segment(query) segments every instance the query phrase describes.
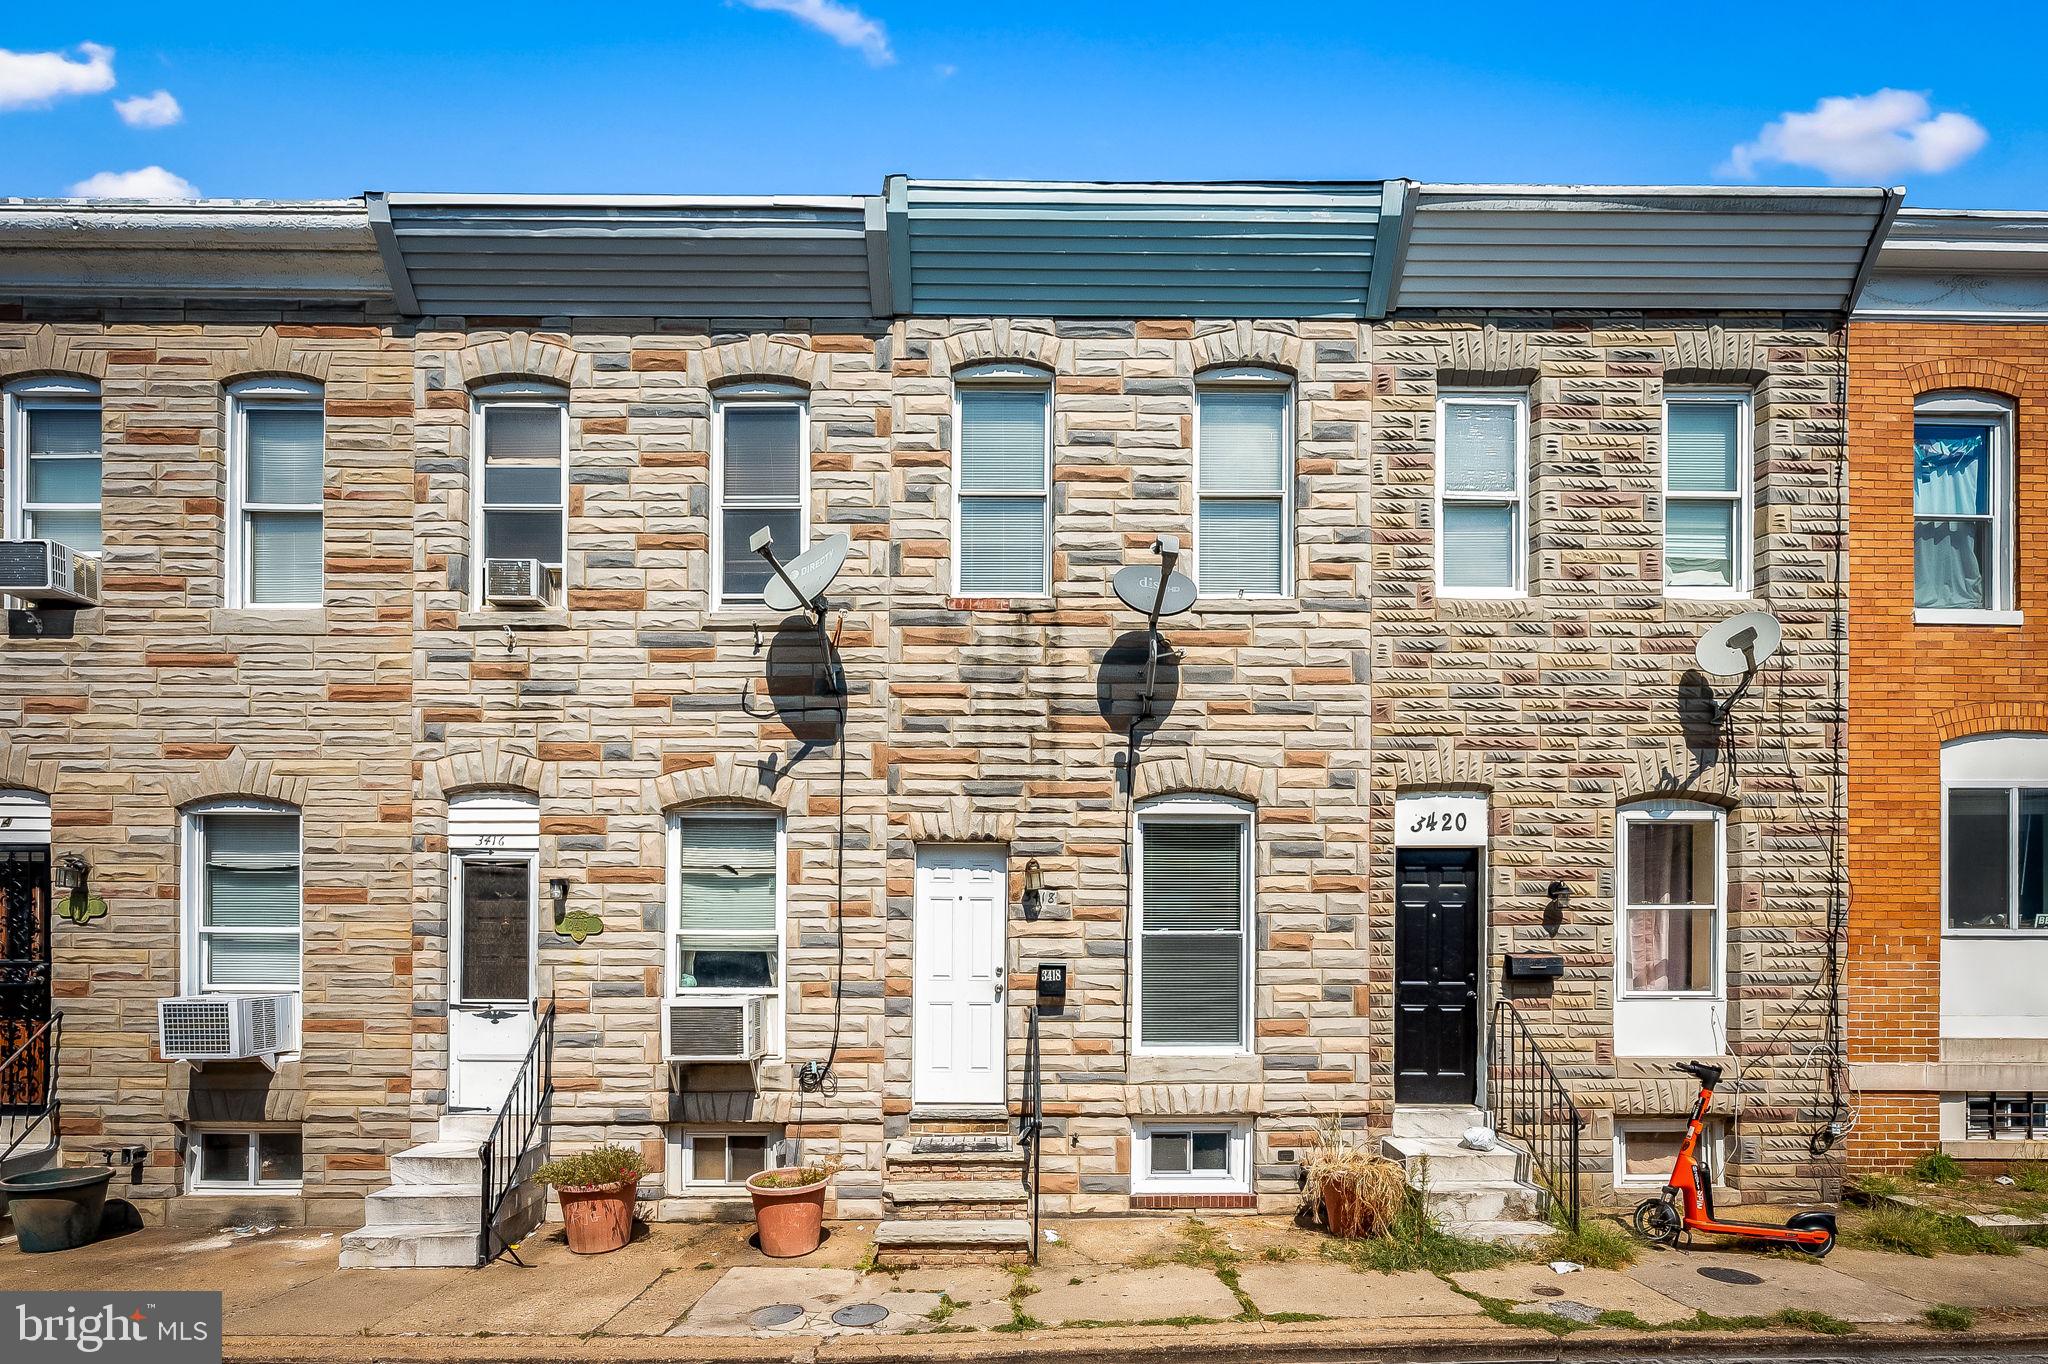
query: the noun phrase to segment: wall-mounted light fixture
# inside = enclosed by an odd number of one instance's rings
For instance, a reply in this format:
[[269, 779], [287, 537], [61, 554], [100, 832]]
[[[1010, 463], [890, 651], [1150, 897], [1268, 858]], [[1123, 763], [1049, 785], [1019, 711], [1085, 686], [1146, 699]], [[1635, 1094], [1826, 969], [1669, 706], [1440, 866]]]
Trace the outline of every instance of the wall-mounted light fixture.
[[549, 884], [554, 920], [559, 925], [565, 916], [570, 884], [566, 878], [557, 877], [550, 880]]
[[55, 877], [56, 885], [67, 899], [82, 899], [87, 897], [89, 890], [89, 865], [82, 853], [68, 852], [58, 859]]
[[1548, 913], [1561, 917], [1569, 907], [1572, 893], [1568, 884], [1560, 880], [1553, 880], [1546, 889], [1548, 898], [1546, 909]]
[[1044, 888], [1044, 877], [1042, 868], [1039, 862], [1034, 858], [1028, 860], [1024, 868], [1022, 904], [1027, 913], [1035, 913], [1042, 904]]

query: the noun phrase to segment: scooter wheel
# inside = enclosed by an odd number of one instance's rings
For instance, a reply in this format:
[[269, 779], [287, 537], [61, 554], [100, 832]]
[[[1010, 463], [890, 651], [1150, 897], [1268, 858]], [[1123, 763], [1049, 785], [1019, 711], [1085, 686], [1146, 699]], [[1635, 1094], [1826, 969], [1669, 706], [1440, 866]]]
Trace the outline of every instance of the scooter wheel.
[[1639, 1237], [1654, 1244], [1676, 1245], [1683, 1227], [1682, 1218], [1668, 1200], [1654, 1198], [1646, 1200], [1636, 1208], [1633, 1217], [1634, 1230]]
[[1827, 1234], [1825, 1240], [1814, 1242], [1793, 1242], [1795, 1248], [1817, 1259], [1825, 1257], [1836, 1245], [1835, 1218], [1829, 1213], [1801, 1213], [1787, 1222], [1788, 1229], [1799, 1231], [1824, 1230]]

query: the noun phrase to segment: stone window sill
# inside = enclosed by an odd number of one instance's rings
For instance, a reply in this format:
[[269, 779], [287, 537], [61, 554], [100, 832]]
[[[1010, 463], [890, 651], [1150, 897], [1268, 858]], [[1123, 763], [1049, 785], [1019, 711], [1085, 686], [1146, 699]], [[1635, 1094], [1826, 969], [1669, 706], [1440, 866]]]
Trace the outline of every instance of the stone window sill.
[[457, 628], [464, 630], [541, 629], [565, 629], [569, 626], [568, 611], [558, 610], [499, 610], [465, 611], [458, 613]]
[[209, 632], [216, 635], [314, 636], [328, 633], [328, 624], [325, 609], [282, 610], [257, 608], [210, 608], [208, 615]]
[[1962, 610], [1916, 609], [1914, 613], [1915, 625], [2016, 627], [2023, 624], [2023, 612], [2016, 610]]

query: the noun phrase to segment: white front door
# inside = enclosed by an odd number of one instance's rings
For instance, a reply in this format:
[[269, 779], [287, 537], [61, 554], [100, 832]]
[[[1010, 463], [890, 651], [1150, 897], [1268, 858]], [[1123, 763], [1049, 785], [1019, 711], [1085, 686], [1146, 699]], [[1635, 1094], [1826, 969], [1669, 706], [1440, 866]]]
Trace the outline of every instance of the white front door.
[[997, 851], [927, 848], [919, 849], [914, 937], [914, 1104], [1002, 1104], [1005, 1100], [1005, 1012], [1007, 879], [1003, 855]]
[[452, 1110], [495, 1111], [502, 1105], [533, 1038], [532, 978], [536, 866], [530, 854], [460, 854], [454, 859], [453, 902], [455, 906], [449, 1018], [450, 1069], [448, 1107]]

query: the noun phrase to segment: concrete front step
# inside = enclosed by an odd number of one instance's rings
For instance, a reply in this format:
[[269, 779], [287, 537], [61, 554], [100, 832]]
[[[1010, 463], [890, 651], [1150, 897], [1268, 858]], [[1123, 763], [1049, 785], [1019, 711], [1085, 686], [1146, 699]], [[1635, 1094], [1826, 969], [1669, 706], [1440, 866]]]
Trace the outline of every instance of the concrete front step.
[[1023, 1219], [937, 1218], [889, 1219], [878, 1225], [875, 1238], [877, 1264], [891, 1266], [967, 1263], [999, 1264], [1023, 1262], [1030, 1252], [1030, 1224]]
[[405, 1224], [357, 1230], [343, 1235], [339, 1266], [344, 1269], [425, 1268], [435, 1267], [472, 1268], [479, 1259], [480, 1232], [476, 1229], [457, 1230], [438, 1224]]
[[1522, 1179], [1527, 1171], [1526, 1153], [1500, 1137], [1494, 1150], [1486, 1151], [1472, 1150], [1451, 1139], [1404, 1136], [1391, 1136], [1381, 1139], [1381, 1154], [1402, 1164], [1413, 1184], [1425, 1176], [1431, 1182], [1480, 1182], [1492, 1180], [1515, 1181]]
[[1464, 1234], [1462, 1228], [1475, 1224], [1502, 1221], [1535, 1220], [1542, 1211], [1543, 1198], [1539, 1190], [1517, 1183], [1442, 1184], [1432, 1181], [1425, 1190], [1424, 1203], [1427, 1212], [1448, 1229]]
[[366, 1229], [430, 1224], [448, 1228], [476, 1228], [481, 1217], [482, 1195], [479, 1182], [436, 1184], [394, 1184], [373, 1192], [365, 1200]]
[[441, 1115], [438, 1125], [440, 1142], [461, 1141], [479, 1147], [490, 1134], [497, 1121], [497, 1114], [490, 1112], [451, 1112]]
[[1534, 1248], [1557, 1233], [1557, 1228], [1546, 1222], [1526, 1219], [1512, 1219], [1467, 1223], [1456, 1228], [1456, 1233], [1468, 1239], [1519, 1248]]
[[1473, 1105], [1411, 1105], [1397, 1104], [1393, 1111], [1390, 1132], [1396, 1137], [1459, 1138], [1470, 1127], [1488, 1125], [1484, 1111]]

